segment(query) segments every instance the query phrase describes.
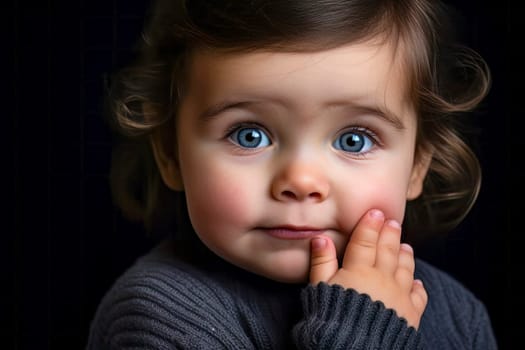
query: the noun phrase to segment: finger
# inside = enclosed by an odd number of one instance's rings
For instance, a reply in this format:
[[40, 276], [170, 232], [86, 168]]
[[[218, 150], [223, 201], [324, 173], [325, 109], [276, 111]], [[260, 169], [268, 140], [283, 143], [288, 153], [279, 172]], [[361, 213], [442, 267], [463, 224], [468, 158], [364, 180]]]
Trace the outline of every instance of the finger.
[[352, 265], [353, 264], [365, 264], [371, 266], [375, 265], [377, 242], [380, 230], [384, 222], [384, 215], [380, 210], [372, 209], [364, 215], [355, 228], [346, 247], [345, 254], [343, 260], [343, 267]]
[[395, 273], [395, 277], [398, 282], [399, 283], [407, 288], [411, 288], [413, 282], [415, 267], [415, 262], [413, 252], [413, 248], [409, 244], [401, 243], [398, 256], [397, 269]]
[[338, 264], [336, 250], [333, 241], [329, 238], [325, 236], [316, 236], [311, 241], [311, 252], [310, 275], [310, 283], [317, 284], [320, 282], [329, 280], [338, 270]]
[[414, 280], [413, 283], [411, 292], [411, 296], [412, 302], [414, 306], [418, 311], [419, 313], [423, 313], [424, 310], [428, 302], [428, 295], [421, 280]]
[[398, 259], [400, 247], [401, 231], [401, 226], [396, 220], [387, 220], [380, 231], [377, 246], [377, 252], [375, 266], [382, 270], [393, 274], [396, 270], [398, 266]]

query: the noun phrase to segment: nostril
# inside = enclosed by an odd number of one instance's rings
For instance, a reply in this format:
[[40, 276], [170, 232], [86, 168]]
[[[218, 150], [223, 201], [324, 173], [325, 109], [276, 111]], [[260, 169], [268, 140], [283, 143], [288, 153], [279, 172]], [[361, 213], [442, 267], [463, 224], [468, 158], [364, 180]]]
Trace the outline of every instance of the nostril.
[[291, 191], [287, 190], [286, 190], [282, 192], [283, 197], [293, 199], [297, 199], [297, 197], [295, 193]]
[[302, 194], [298, 194], [293, 191], [287, 190], [281, 192], [282, 198], [284, 198], [294, 200], [303, 200], [307, 199], [320, 200], [322, 197], [321, 193], [317, 192], [313, 192], [303, 196]]
[[317, 192], [313, 192], [308, 195], [309, 198], [312, 198], [316, 200], [320, 200], [322, 197], [321, 193]]

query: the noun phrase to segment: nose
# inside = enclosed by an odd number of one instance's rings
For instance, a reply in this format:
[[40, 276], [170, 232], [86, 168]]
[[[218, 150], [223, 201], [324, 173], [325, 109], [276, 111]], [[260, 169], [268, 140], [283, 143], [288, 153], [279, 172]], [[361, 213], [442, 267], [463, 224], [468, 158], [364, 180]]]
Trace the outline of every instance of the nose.
[[302, 201], [323, 202], [328, 196], [330, 191], [330, 187], [328, 179], [325, 174], [323, 167], [316, 164], [305, 162], [293, 162], [285, 165], [277, 175], [273, 179], [271, 191], [274, 198], [280, 201]]

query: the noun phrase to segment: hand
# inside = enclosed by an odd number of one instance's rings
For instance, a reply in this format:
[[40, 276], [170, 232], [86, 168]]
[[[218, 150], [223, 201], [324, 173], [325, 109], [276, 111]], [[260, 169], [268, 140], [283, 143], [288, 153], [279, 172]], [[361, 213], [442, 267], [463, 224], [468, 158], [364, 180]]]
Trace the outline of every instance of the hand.
[[354, 289], [360, 293], [368, 294], [375, 301], [382, 301], [386, 307], [394, 309], [398, 316], [405, 318], [408, 324], [417, 329], [428, 300], [427, 294], [421, 281], [413, 279], [415, 264], [412, 248], [408, 244], [400, 243], [401, 227], [395, 220], [385, 220], [384, 214], [378, 210], [370, 210], [359, 222], [352, 234], [346, 248], [341, 268], [339, 268], [335, 246], [331, 239], [325, 236], [317, 236], [311, 240], [311, 259], [310, 282], [314, 284], [324, 282]]

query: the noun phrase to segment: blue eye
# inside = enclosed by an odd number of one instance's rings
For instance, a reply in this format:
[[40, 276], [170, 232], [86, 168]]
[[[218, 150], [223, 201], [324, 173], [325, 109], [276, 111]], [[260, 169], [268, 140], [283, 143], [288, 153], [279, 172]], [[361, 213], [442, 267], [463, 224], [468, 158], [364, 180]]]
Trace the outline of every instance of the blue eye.
[[244, 127], [236, 130], [230, 135], [230, 139], [235, 143], [242, 147], [247, 148], [255, 148], [266, 147], [271, 145], [271, 141], [264, 131], [257, 127]]
[[369, 151], [374, 145], [374, 141], [368, 136], [361, 132], [353, 131], [349, 131], [351, 132], [346, 132], [340, 135], [333, 143], [334, 148], [347, 152], [354, 153], [365, 153]]

